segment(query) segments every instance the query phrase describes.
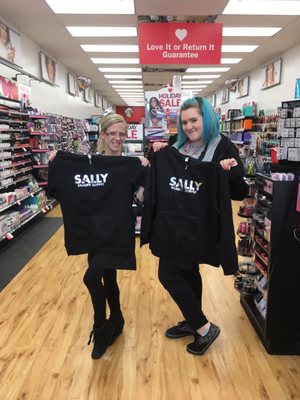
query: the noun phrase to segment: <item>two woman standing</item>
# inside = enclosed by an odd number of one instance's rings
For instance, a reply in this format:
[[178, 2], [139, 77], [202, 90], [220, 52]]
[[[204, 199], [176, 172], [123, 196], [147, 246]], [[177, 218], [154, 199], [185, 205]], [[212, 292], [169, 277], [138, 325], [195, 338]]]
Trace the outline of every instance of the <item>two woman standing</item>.
[[[228, 174], [231, 199], [239, 200], [246, 196], [248, 188], [243, 179], [243, 167], [236, 148], [229, 139], [219, 133], [219, 122], [213, 108], [206, 99], [200, 97], [186, 100], [180, 108], [177, 139], [173, 146], [187, 159], [192, 158], [207, 162], [218, 163]], [[197, 258], [192, 255], [188, 260], [175, 258], [169, 253], [167, 257], [161, 257], [159, 261], [159, 280], [169, 293], [183, 314], [185, 320], [168, 329], [165, 334], [169, 338], [175, 339], [190, 335], [194, 337], [194, 341], [187, 346], [187, 352], [198, 355], [203, 354], [216, 338], [221, 330], [207, 319], [202, 310], [202, 282]], [[84, 282], [90, 293], [94, 311], [94, 324], [90, 338], [94, 340], [92, 359], [98, 359], [123, 331], [124, 321], [120, 304], [120, 292], [117, 281], [117, 269], [135, 269], [135, 265], [131, 265], [127, 260], [123, 260], [115, 254], [104, 253], [95, 249], [88, 257], [89, 265], [84, 277]], [[109, 114], [101, 120], [101, 131], [98, 144], [98, 152], [105, 156], [114, 156], [118, 157], [122, 155], [122, 147], [127, 135], [127, 125], [123, 117], [117, 114]], [[135, 188], [132, 192], [132, 199], [143, 203], [145, 181], [143, 172], [134, 183]], [[153, 145], [154, 151], [158, 151], [166, 145], [160, 142]], [[106, 310], [107, 303], [111, 313], [107, 319]], [[148, 161], [141, 157], [141, 163], [146, 166]], [[130, 201], [127, 206], [132, 207]]]

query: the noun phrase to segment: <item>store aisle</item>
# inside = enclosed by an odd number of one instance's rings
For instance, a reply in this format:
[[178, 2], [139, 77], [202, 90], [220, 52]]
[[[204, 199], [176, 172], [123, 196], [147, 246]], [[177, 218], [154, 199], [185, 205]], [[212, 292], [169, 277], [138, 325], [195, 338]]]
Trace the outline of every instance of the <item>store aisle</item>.
[[[157, 279], [157, 259], [151, 255], [147, 247], [141, 249], [137, 246], [138, 272], [123, 271], [118, 274], [122, 293], [121, 297], [126, 323], [124, 332], [99, 361], [94, 361], [90, 358], [91, 348], [87, 343], [92, 321], [92, 309], [86, 288], [81, 281], [86, 268], [86, 256], [67, 257], [64, 247], [63, 228], [62, 226], [8, 286], [0, 293], [0, 398], [6, 400], [32, 399], [47, 400], [142, 400], [170, 400], [193, 399], [202, 400], [236, 399], [251, 400], [268, 399], [277, 400], [300, 399], [300, 358], [289, 356], [270, 356], [265, 351], [239, 303], [239, 295], [233, 288], [233, 277], [223, 277], [221, 269], [203, 266], [202, 271], [204, 283], [204, 310], [211, 320], [221, 326], [221, 334], [205, 355], [198, 357], [188, 354], [184, 348], [191, 338], [169, 340], [164, 337], [164, 330], [181, 319], [180, 314]], [[53, 213], [59, 216], [56, 208]]]

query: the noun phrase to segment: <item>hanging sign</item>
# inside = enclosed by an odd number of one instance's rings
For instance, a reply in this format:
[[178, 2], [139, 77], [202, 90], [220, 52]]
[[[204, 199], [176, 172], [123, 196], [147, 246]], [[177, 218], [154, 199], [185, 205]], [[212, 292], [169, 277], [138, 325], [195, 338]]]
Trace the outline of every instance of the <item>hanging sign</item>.
[[154, 92], [145, 92], [145, 112], [146, 122], [145, 137], [147, 140], [166, 139], [171, 135], [177, 133], [177, 128], [179, 109], [182, 99], [182, 93], [180, 89], [172, 87], [166, 87]]
[[139, 23], [139, 50], [140, 64], [220, 64], [221, 58], [222, 32], [223, 24], [217, 23]]

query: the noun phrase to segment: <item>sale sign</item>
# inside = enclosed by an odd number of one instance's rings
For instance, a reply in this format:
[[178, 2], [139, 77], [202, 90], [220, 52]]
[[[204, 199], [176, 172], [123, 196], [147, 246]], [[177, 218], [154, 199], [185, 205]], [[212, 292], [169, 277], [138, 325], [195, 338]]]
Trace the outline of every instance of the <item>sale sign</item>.
[[130, 124], [129, 126], [128, 124], [127, 136], [126, 140], [129, 141], [133, 141], [137, 140], [142, 141], [143, 139], [143, 124]]
[[221, 59], [222, 31], [223, 24], [217, 23], [139, 23], [139, 58], [140, 64], [220, 64]]

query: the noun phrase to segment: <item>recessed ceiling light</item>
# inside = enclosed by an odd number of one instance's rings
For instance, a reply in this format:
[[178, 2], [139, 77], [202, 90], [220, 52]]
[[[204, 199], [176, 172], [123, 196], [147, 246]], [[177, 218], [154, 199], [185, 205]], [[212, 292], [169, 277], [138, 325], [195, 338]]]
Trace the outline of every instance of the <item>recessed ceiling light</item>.
[[139, 64], [139, 59], [137, 58], [91, 58], [92, 62], [96, 64]]
[[118, 74], [105, 74], [104, 77], [108, 79], [112, 78], [113, 80], [113, 78], [120, 79], [127, 79], [125, 78], [131, 79], [135, 78], [136, 79], [142, 79], [142, 75], [134, 75]]
[[84, 51], [89, 52], [112, 52], [116, 53], [125, 52], [133, 52], [138, 53], [139, 49], [139, 45], [82, 45], [80, 46]]
[[190, 67], [192, 68], [187, 68], [186, 72], [189, 73], [196, 72], [194, 73], [209, 72], [226, 72], [230, 70], [230, 68], [228, 67]]
[[129, 67], [99, 67], [98, 70], [102, 72], [141, 72], [141, 68]]
[[280, 27], [223, 27], [222, 37], [223, 36], [241, 36], [248, 37], [246, 36], [252, 37], [250, 36], [257, 37], [269, 37], [273, 36], [283, 28]]
[[128, 93], [123, 93], [117, 92], [120, 96], [124, 97], [128, 96], [143, 97], [144, 97], [144, 94], [142, 93], [130, 93], [132, 92]]
[[257, 45], [222, 45], [221, 50], [223, 52], [253, 52], [256, 48], [260, 47]]
[[137, 88], [139, 89], [129, 89], [131, 90], [125, 89], [126, 90], [122, 89], [114, 89], [119, 93], [126, 93], [130, 92], [131, 93], [142, 93], [144, 90], [141, 88]]
[[193, 84], [209, 84], [213, 82], [213, 80], [202, 80], [204, 81], [199, 80], [196, 80], [192, 81], [182, 81], [182, 85]]
[[189, 75], [185, 75], [181, 78], [186, 79], [209, 79], [218, 78], [222, 75], [218, 75], [216, 74], [214, 75], [193, 75], [187, 76]]
[[300, 16], [300, 1], [290, 0], [273, 0], [275, 1], [267, 0], [230, 0], [224, 10], [222, 14], [226, 15], [230, 14], [239, 15], [295, 15]]
[[135, 14], [134, 1], [132, 0], [112, 0], [108, 1], [90, 0], [86, 1], [78, 0], [46, 0], [49, 6], [53, 11], [54, 13], [61, 14], [110, 14], [114, 15], [127, 14]]
[[132, 85], [112, 85], [113, 88], [120, 89], [124, 88], [125, 89], [143, 88], [143, 85], [134, 86]]
[[121, 97], [131, 99], [143, 99], [144, 97], [144, 95], [142, 94], [138, 95], [132, 94], [120, 94]]
[[241, 60], [242, 62], [242, 58], [221, 58], [221, 64], [236, 64], [240, 62]]
[[208, 86], [206, 85], [182, 85], [182, 87], [181, 85], [182, 89], [188, 89], [192, 90], [194, 88], [205, 88]]
[[137, 37], [137, 31], [136, 27], [102, 27], [98, 26], [90, 27], [68, 26], [67, 25], [67, 29], [73, 37]]
[[122, 84], [130, 83], [131, 84], [140, 84], [144, 83], [140, 80], [132, 80], [128, 79], [130, 80], [109, 80], [109, 83]]

